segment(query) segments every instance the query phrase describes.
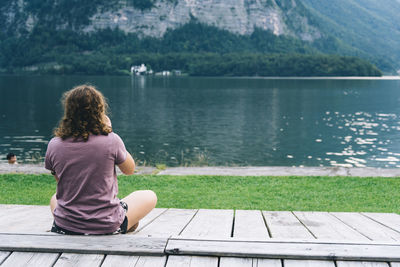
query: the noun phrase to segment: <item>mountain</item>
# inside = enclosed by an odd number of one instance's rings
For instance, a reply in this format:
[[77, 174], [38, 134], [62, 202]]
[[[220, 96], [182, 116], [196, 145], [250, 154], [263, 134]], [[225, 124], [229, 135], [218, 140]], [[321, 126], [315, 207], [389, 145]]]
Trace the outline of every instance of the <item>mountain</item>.
[[375, 57], [375, 63], [384, 69], [389, 69], [392, 67], [400, 69], [400, 0], [333, 0], [329, 1], [311, 0], [302, 0], [306, 7], [318, 21], [320, 32], [329, 33], [351, 46], [358, 49], [371, 57]]
[[233, 0], [91, 0], [2, 0], [2, 6], [0, 10], [2, 14], [1, 28], [5, 31], [32, 30], [35, 25], [40, 24], [52, 25], [59, 29], [71, 28], [84, 32], [92, 32], [100, 29], [113, 28], [117, 27], [125, 32], [136, 33], [141, 36], [162, 37], [169, 30], [177, 29], [189, 22], [192, 18], [196, 18], [199, 22], [242, 35], [252, 33], [255, 28], [272, 31], [276, 35], [289, 35], [296, 36], [303, 40], [313, 40], [320, 37], [321, 33], [308, 20], [307, 11], [301, 3], [294, 0], [245, 0], [241, 1]]
[[0, 0], [0, 68], [7, 68], [29, 66], [40, 63], [59, 62], [63, 52], [72, 55], [94, 53], [101, 50], [106, 50], [110, 53], [160, 53], [191, 52], [233, 53], [270, 53], [331, 54], [360, 57], [372, 62], [385, 72], [393, 72], [400, 67], [400, 16], [400, 2], [396, 0], [334, 0], [328, 1], [310, 0], [123, 0]]

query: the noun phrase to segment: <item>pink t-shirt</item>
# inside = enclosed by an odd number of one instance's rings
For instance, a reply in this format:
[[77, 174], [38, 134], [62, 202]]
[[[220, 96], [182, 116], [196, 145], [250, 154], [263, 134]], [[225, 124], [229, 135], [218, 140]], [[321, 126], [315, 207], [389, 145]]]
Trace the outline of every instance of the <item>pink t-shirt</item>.
[[54, 171], [59, 178], [56, 195], [58, 204], [54, 212], [55, 223], [64, 229], [76, 232], [92, 234], [99, 234], [110, 233], [118, 229], [124, 220], [124, 211], [120, 205], [117, 197], [118, 191], [118, 186], [115, 166], [124, 162], [127, 156], [127, 152], [123, 142], [117, 134], [112, 132], [107, 135], [90, 135], [87, 142], [81, 141], [76, 141], [72, 138], [68, 138], [64, 140], [58, 137], [52, 138], [48, 145], [45, 160], [45, 168]]

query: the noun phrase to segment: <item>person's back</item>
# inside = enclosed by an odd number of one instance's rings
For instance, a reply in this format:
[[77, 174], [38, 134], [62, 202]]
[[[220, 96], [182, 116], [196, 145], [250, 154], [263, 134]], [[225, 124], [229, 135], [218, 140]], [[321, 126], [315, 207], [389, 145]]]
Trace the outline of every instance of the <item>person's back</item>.
[[57, 195], [58, 207], [54, 212], [54, 216], [56, 224], [68, 230], [76, 232], [83, 232], [93, 234], [100, 234], [113, 232], [122, 224], [125, 215], [117, 197], [118, 191], [117, 179], [114, 164], [120, 164], [126, 160], [126, 151], [123, 143], [119, 136], [111, 132], [107, 136], [103, 135], [91, 135], [87, 141], [80, 140], [75, 140], [71, 138], [64, 140], [58, 137], [53, 138], [49, 143], [46, 158], [46, 168], [55, 171], [59, 179]]
[[[49, 142], [45, 160], [45, 167], [51, 171], [57, 182], [57, 193], [51, 198], [50, 207], [55, 219], [51, 231], [62, 234], [96, 234], [125, 233], [136, 228], [140, 219], [142, 218], [155, 207], [157, 200], [155, 193], [149, 190], [142, 190], [133, 192], [121, 200], [117, 198], [118, 188], [115, 166], [116, 164], [124, 174], [133, 174], [135, 166], [134, 160], [126, 150], [123, 142], [119, 136], [112, 132], [111, 122], [105, 113], [107, 105], [102, 94], [92, 86], [82, 85], [74, 88], [64, 94], [64, 115], [54, 132], [55, 137]], [[128, 209], [131, 205], [135, 209]]]

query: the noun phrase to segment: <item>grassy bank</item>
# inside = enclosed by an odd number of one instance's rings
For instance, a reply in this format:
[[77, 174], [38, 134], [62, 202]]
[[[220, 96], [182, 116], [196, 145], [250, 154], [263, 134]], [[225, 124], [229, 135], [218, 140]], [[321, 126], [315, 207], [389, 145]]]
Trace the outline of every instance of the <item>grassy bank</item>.
[[[120, 192], [119, 197], [123, 197], [132, 191], [143, 189], [150, 189], [156, 192], [158, 196], [158, 207], [191, 208], [229, 209], [289, 210], [308, 211], [357, 211], [380, 212], [393, 212], [400, 213], [400, 178], [386, 178], [328, 177], [246, 177], [224, 176], [168, 176], [139, 175], [135, 176], [119, 176], [119, 186]], [[0, 204], [29, 204], [46, 205], [57, 187], [52, 175], [42, 175], [6, 174], [0, 176]]]

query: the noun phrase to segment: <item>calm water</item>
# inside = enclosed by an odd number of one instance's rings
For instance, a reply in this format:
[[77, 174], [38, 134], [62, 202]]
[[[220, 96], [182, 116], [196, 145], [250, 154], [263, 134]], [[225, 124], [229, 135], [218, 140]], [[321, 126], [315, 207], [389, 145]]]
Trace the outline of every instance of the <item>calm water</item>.
[[5, 154], [11, 151], [18, 155], [19, 161], [32, 162], [42, 161], [48, 141], [61, 115], [60, 97], [65, 90], [84, 82], [89, 82], [97, 86], [109, 100], [113, 128], [124, 140], [127, 148], [140, 163], [147, 164], [165, 163], [170, 166], [185, 165], [202, 165], [309, 166], [345, 166], [400, 167], [400, 80], [283, 80], [236, 78], [194, 78], [190, 77], [172, 78], [141, 77], [47, 76], [1, 76], [0, 81], [0, 148], [1, 160], [5, 162]]

